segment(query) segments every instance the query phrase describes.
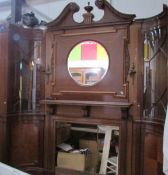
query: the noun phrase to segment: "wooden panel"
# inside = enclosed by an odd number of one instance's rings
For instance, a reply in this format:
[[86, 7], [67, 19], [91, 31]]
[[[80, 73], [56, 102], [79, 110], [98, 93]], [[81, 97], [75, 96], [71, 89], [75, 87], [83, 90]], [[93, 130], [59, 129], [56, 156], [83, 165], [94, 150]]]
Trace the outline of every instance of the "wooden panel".
[[144, 156], [144, 175], [149, 175], [150, 173], [154, 175], [160, 175], [162, 174], [162, 170], [160, 169], [162, 166], [163, 159], [162, 152], [162, 145], [163, 141], [161, 137], [160, 139], [161, 136], [157, 136], [154, 134], [148, 134], [145, 136], [145, 140], [144, 147], [145, 145]]
[[[11, 153], [11, 163], [17, 165], [21, 163], [32, 163], [38, 162], [38, 158], [37, 160], [38, 154], [38, 149], [37, 151], [38, 143], [38, 127], [33, 125], [34, 124], [16, 124], [12, 129], [12, 136], [11, 145], [10, 145], [12, 150], [14, 150]], [[32, 132], [27, 132], [30, 131]], [[17, 154], [17, 159], [16, 157]]]
[[139, 175], [141, 174], [141, 153], [142, 155], [141, 148], [141, 123], [139, 122], [134, 121], [133, 124], [133, 135], [132, 150], [132, 174]]
[[[2, 97], [0, 97], [0, 115], [3, 115], [1, 116], [5, 115], [7, 108], [7, 104], [6, 97], [4, 96]], [[1, 87], [2, 89], [4, 88], [2, 87]], [[5, 94], [4, 93], [4, 95], [5, 95]]]
[[35, 167], [26, 167], [28, 168], [24, 168], [24, 171], [30, 174], [35, 175], [56, 175], [54, 171], [48, 170], [43, 168]]
[[[139, 23], [133, 23], [130, 27], [130, 41], [129, 45], [130, 61], [130, 69], [133, 69], [134, 73], [129, 74], [128, 78], [129, 84], [129, 101], [133, 103], [133, 104], [129, 112], [133, 119], [135, 120], [140, 119], [141, 116], [140, 105], [142, 102], [142, 101], [143, 95], [142, 97], [143, 89], [143, 77], [141, 71], [141, 70], [143, 67], [143, 59], [141, 59], [141, 55], [143, 58], [143, 53], [141, 53], [143, 49], [143, 41], [141, 42], [140, 32], [141, 28], [141, 24]], [[134, 65], [134, 70], [133, 68]]]
[[[66, 37], [62, 33], [53, 33], [53, 37], [52, 35], [50, 39], [50, 33], [47, 34], [47, 39], [50, 41], [47, 41], [47, 45], [54, 45], [52, 51], [51, 48], [47, 49], [47, 55], [51, 55], [47, 61], [47, 68], [51, 69], [51, 74], [48, 80], [47, 85], [47, 89], [51, 84], [52, 88], [48, 90], [50, 91], [50, 96], [55, 96], [60, 99], [74, 99], [81, 100], [79, 99], [87, 100], [91, 100], [96, 99], [94, 100], [114, 101], [113, 97], [114, 98], [120, 98], [125, 95], [127, 95], [124, 91], [124, 67], [124, 39], [122, 38], [127, 38], [127, 29], [118, 29], [116, 33], [103, 33], [104, 28], [100, 28], [96, 30], [103, 32], [99, 35], [93, 33], [89, 35], [87, 29], [85, 35], [74, 35]], [[86, 35], [88, 33], [90, 41], [91, 40], [99, 42], [106, 48], [109, 55], [109, 68], [107, 73], [103, 80], [93, 86], [86, 87], [80, 86], [74, 82], [68, 72], [67, 61], [68, 54], [75, 45], [80, 42], [88, 38]], [[62, 48], [64, 48], [64, 52], [61, 52]], [[121, 95], [120, 92], [124, 94], [124, 95]], [[75, 32], [80, 32], [78, 31], [72, 31]], [[70, 31], [65, 31], [68, 32]], [[109, 39], [110, 36], [110, 41]]]
[[0, 82], [1, 80], [0, 87], [0, 161], [5, 162], [7, 158], [6, 151], [6, 119], [7, 101], [7, 78], [8, 60], [8, 33], [6, 32], [0, 32]]
[[6, 32], [2, 32], [4, 33], [0, 33], [0, 77], [1, 81], [0, 86], [0, 114], [4, 114], [6, 111], [6, 101], [7, 95], [6, 97], [7, 89], [7, 72], [8, 64], [7, 66], [8, 60], [8, 33]]
[[[55, 173], [56, 171], [56, 175], [73, 175], [71, 174], [76, 175], [82, 175], [86, 173], [84, 172], [72, 170], [69, 170], [58, 168], [57, 167]], [[87, 174], [88, 175], [99, 175], [95, 173], [90, 173], [86, 172]]]
[[2, 116], [0, 116], [0, 162], [2, 162], [6, 161], [6, 118], [2, 118]]
[[144, 130], [142, 131], [143, 135], [142, 134], [143, 140], [143, 160], [142, 158], [143, 166], [143, 170], [142, 174], [145, 175], [150, 175], [148, 174], [157, 175], [162, 175], [163, 159], [163, 135], [162, 137], [163, 127], [160, 125], [153, 125], [151, 122], [149, 125], [149, 123], [144, 127], [143, 128]]
[[86, 116], [87, 110], [88, 109], [83, 106], [80, 107], [76, 106], [70, 106], [72, 107], [66, 106], [59, 106], [61, 107], [57, 107], [57, 111], [56, 114], [60, 116], [60, 115], [64, 116], [79, 117], [83, 117], [83, 116], [95, 118], [106, 118], [117, 119], [121, 118], [121, 112], [119, 108], [114, 108], [116, 109], [109, 107], [90, 107], [90, 108], [88, 112], [88, 116]]
[[34, 117], [28, 116], [23, 116], [23, 115], [19, 117], [15, 116], [16, 118], [17, 119], [12, 118], [10, 121], [9, 130], [10, 141], [9, 148], [10, 152], [9, 153], [9, 162], [10, 164], [18, 167], [23, 166], [42, 166], [43, 154], [43, 125], [44, 127], [43, 119], [45, 118], [39, 117], [40, 118], [33, 116]]

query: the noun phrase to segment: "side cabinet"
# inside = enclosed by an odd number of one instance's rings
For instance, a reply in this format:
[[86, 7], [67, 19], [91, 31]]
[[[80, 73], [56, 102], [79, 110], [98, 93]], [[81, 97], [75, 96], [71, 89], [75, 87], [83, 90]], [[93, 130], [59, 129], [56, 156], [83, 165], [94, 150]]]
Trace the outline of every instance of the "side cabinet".
[[167, 65], [168, 61], [167, 56], [168, 36], [167, 38], [168, 25], [167, 20], [168, 16], [167, 11], [167, 6], [163, 5], [163, 11], [159, 15], [147, 19], [139, 20], [135, 20], [132, 26], [132, 31], [131, 35], [130, 48], [132, 60], [132, 65], [135, 64], [132, 68], [137, 73], [131, 75], [132, 79], [132, 83], [131, 87], [134, 88], [134, 93], [130, 95], [130, 100], [133, 100], [134, 104], [130, 112], [131, 116], [133, 116], [134, 120], [133, 131], [134, 129], [133, 138], [133, 174], [140, 175], [149, 175], [147, 174], [162, 175], [163, 173], [163, 135], [164, 123], [166, 114], [166, 110], [168, 101], [168, 90], [167, 92], [168, 84], [168, 72]]
[[43, 172], [44, 148], [44, 124], [45, 118], [44, 113], [40, 112], [40, 102], [39, 102], [43, 95], [43, 91], [44, 83], [41, 69], [42, 65], [41, 64], [43, 56], [42, 55], [42, 44], [43, 36], [42, 31], [35, 29], [26, 29], [20, 26], [14, 25], [8, 25], [6, 33], [0, 33], [0, 74], [1, 78], [0, 91], [0, 158], [2, 158], [0, 161], [7, 163], [7, 164], [17, 168], [34, 174], [34, 172]]

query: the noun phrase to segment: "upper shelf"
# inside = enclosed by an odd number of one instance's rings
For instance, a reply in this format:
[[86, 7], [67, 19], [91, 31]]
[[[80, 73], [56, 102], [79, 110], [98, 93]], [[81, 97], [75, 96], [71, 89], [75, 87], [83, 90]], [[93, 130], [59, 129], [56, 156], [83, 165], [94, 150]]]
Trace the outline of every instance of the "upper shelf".
[[125, 102], [111, 102], [95, 101], [88, 101], [72, 100], [42, 100], [41, 102], [42, 104], [53, 105], [69, 105], [84, 106], [103, 106], [114, 107], [125, 108], [129, 108], [131, 105], [131, 103]]

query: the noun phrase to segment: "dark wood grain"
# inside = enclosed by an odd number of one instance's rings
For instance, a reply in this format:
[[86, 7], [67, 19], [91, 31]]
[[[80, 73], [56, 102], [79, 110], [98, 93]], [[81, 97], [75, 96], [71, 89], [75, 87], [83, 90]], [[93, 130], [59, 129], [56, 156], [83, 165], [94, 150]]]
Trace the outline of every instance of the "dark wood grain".
[[16, 115], [11, 115], [8, 122], [8, 126], [9, 132], [8, 130], [9, 144], [9, 148], [8, 150], [10, 154], [9, 155], [9, 160], [10, 164], [16, 167], [24, 167], [29, 166], [42, 167], [43, 163], [43, 157], [44, 131], [43, 132], [44, 124], [44, 117], [43, 115], [33, 114], [19, 114], [21, 115], [14, 114]]
[[[7, 95], [8, 77], [8, 32], [6, 31], [2, 32], [0, 32], [0, 77], [1, 81], [0, 86], [0, 161], [6, 162], [7, 160], [7, 149], [6, 151], [7, 140], [6, 135], [7, 137], [7, 130], [6, 126], [7, 120], [6, 113], [7, 115]], [[4, 24], [5, 28], [6, 27], [8, 26]]]

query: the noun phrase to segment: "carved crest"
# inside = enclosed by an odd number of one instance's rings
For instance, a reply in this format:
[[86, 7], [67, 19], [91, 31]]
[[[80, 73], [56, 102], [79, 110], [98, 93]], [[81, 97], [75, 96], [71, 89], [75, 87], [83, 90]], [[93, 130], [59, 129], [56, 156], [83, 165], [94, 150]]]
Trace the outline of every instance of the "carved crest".
[[72, 28], [84, 27], [88, 27], [89, 25], [96, 26], [101, 26], [101, 25], [105, 26], [110, 26], [124, 24], [130, 24], [133, 20], [135, 17], [135, 15], [132, 15], [124, 14], [120, 12], [115, 9], [105, 0], [96, 0], [95, 3], [96, 7], [99, 9], [104, 11], [104, 15], [102, 19], [98, 21], [94, 21], [94, 15], [90, 12], [94, 9], [92, 8], [94, 7], [90, 6], [90, 3], [85, 7], [86, 13], [83, 14], [84, 20], [80, 23], [74, 21], [73, 17], [74, 13], [78, 12], [80, 8], [79, 7], [76, 3], [70, 3], [66, 6], [61, 14], [54, 20], [48, 24], [48, 29], [51, 30], [56, 30]]

